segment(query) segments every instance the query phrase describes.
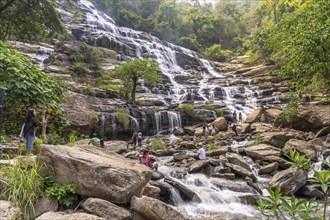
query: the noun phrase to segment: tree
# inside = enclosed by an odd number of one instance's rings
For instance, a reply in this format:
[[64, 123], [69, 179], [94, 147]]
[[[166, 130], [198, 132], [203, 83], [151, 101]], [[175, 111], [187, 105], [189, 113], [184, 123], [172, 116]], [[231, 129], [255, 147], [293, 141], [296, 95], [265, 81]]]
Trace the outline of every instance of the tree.
[[56, 1], [54, 0], [0, 0], [0, 40], [14, 39], [26, 41], [38, 41], [43, 40], [55, 33], [64, 33], [65, 29], [60, 19], [59, 13], [56, 11], [55, 6]]
[[159, 75], [158, 74], [158, 70], [159, 66], [157, 62], [153, 60], [146, 59], [142, 59], [138, 58], [133, 61], [125, 63], [118, 67], [114, 70], [114, 75], [118, 78], [122, 80], [124, 85], [127, 89], [131, 89], [131, 101], [134, 106], [135, 104], [135, 100], [136, 90], [138, 83], [138, 79], [142, 79], [147, 83], [156, 83], [161, 81], [161, 79]]
[[307, 0], [302, 6], [289, 16], [283, 19], [272, 29], [267, 42], [267, 46], [272, 52], [272, 59], [282, 65], [281, 72], [284, 76], [293, 75], [293, 84], [297, 89], [299, 91], [320, 92], [330, 95], [330, 66], [329, 62], [330, 52], [330, 16], [329, 18], [330, 5], [327, 0]]
[[65, 97], [64, 94], [64, 88], [57, 79], [46, 75], [40, 70], [38, 66], [33, 64], [31, 60], [19, 53], [15, 50], [10, 48], [4, 44], [0, 42], [0, 86], [6, 90], [4, 112], [5, 115], [4, 120], [5, 129], [10, 130], [10, 132], [17, 132], [11, 129], [20, 129], [20, 124], [25, 116], [28, 108], [37, 108], [43, 110], [49, 108], [55, 110], [59, 110], [59, 103], [63, 102]]

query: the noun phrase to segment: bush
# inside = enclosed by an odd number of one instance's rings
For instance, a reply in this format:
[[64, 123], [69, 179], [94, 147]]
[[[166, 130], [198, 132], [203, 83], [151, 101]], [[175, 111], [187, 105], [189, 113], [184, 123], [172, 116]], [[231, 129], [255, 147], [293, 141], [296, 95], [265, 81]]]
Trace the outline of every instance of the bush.
[[154, 150], [164, 150], [166, 148], [166, 144], [165, 143], [162, 139], [158, 138], [152, 138], [150, 141], [151, 148]]
[[127, 114], [127, 110], [124, 108], [117, 108], [116, 110], [116, 114], [115, 114], [118, 121], [123, 127], [124, 129], [128, 129], [129, 127], [130, 119]]
[[261, 134], [260, 133], [256, 133], [255, 138], [255, 142], [254, 140], [253, 145], [258, 145], [263, 143], [261, 136]]
[[69, 145], [73, 145], [73, 143], [77, 141], [78, 136], [75, 134], [70, 134], [69, 139], [68, 141]]
[[0, 176], [0, 199], [7, 200], [12, 202], [22, 210], [23, 219], [32, 219], [34, 212], [34, 206], [37, 200], [42, 192], [42, 178], [40, 174], [45, 165], [40, 165], [35, 159], [32, 163], [29, 158], [24, 162], [21, 157], [17, 157], [15, 163], [10, 163], [5, 166], [0, 166], [0, 173], [4, 174]]
[[224, 109], [220, 108], [215, 110], [218, 117], [223, 117], [224, 115]]
[[204, 51], [204, 55], [208, 58], [214, 60], [222, 62], [228, 61], [230, 57], [233, 53], [231, 50], [221, 50], [221, 45], [219, 44], [214, 44], [214, 45], [208, 48]]
[[43, 181], [44, 183], [46, 188], [45, 188], [44, 192], [47, 197], [52, 197], [58, 200], [58, 202], [62, 205], [69, 206], [73, 204], [78, 198], [79, 197], [75, 194], [76, 190], [76, 186], [73, 184], [62, 184], [55, 182], [49, 177], [44, 177]]
[[195, 111], [193, 105], [191, 104], [181, 104], [180, 107], [183, 111], [185, 113], [188, 115], [193, 117], [195, 115]]
[[71, 62], [81, 62], [91, 64], [98, 64], [101, 60], [100, 54], [96, 49], [91, 46], [87, 45], [86, 43], [82, 43], [77, 46], [73, 47], [69, 52], [69, 58]]
[[307, 158], [305, 158], [305, 155], [300, 156], [299, 152], [298, 152], [295, 150], [290, 150], [289, 156], [288, 157], [291, 161], [292, 162], [287, 162], [294, 168], [303, 169], [307, 171], [310, 169], [311, 164], [311, 160]]
[[76, 62], [73, 64], [72, 71], [79, 77], [85, 77], [88, 72], [87, 68], [85, 67], [84, 63], [80, 62]]
[[48, 143], [51, 144], [55, 145], [66, 144], [66, 141], [64, 137], [55, 132], [52, 132], [47, 135]]

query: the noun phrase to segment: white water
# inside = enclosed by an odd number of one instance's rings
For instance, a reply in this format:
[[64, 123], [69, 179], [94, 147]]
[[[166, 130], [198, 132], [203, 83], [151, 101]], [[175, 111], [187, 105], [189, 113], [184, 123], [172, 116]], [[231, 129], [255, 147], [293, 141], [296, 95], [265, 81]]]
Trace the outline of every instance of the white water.
[[168, 129], [168, 131], [173, 132], [173, 130], [177, 127], [182, 127], [181, 117], [179, 112], [169, 111], [158, 111], [160, 112], [155, 112], [154, 115], [155, 133], [158, 134], [165, 129], [166, 126]]

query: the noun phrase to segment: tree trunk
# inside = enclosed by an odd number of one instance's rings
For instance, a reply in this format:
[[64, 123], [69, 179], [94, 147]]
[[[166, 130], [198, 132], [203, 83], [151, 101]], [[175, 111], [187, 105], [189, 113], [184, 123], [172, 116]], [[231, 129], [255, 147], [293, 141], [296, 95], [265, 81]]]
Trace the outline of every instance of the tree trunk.
[[131, 94], [132, 104], [135, 105], [135, 97], [136, 93], [137, 83], [138, 78], [134, 78], [132, 79], [133, 81], [133, 85]]
[[42, 110], [42, 130], [41, 132], [42, 134], [43, 141], [46, 145], [48, 142], [48, 140], [46, 135], [47, 121], [46, 110]]

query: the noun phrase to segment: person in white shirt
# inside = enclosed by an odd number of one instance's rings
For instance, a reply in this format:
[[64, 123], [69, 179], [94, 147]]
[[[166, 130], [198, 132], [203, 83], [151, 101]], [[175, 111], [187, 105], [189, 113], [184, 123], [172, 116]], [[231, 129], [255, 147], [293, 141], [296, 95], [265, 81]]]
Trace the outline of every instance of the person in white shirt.
[[201, 147], [198, 151], [198, 156], [196, 157], [200, 160], [205, 160], [206, 158], [206, 153], [204, 148], [203, 147], [202, 145]]

